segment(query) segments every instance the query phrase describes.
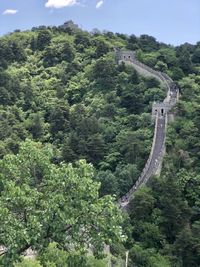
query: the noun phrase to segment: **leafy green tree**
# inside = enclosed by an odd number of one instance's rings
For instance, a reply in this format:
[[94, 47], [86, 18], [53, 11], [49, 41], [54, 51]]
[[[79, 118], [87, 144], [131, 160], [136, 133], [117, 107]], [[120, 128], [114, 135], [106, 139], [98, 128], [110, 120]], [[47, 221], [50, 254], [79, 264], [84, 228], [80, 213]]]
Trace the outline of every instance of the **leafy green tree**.
[[124, 166], [122, 166], [118, 165], [115, 172], [116, 180], [117, 180], [120, 194], [120, 196], [124, 195], [132, 186], [136, 181], [139, 175], [139, 172], [135, 164], [128, 164]]
[[131, 35], [130, 36], [128, 40], [127, 49], [134, 50], [138, 48], [138, 43], [137, 45], [138, 41], [138, 38], [133, 34]]
[[141, 267], [170, 267], [171, 265], [168, 259], [164, 257], [158, 253], [157, 254], [155, 250], [149, 250], [151, 249], [145, 250], [138, 244], [135, 244], [132, 249], [131, 249], [129, 254], [130, 258], [130, 267], [136, 264], [136, 266]]
[[105, 195], [109, 194], [113, 195], [114, 194], [119, 195], [119, 185], [117, 180], [115, 176], [111, 171], [107, 170], [108, 171], [102, 171], [98, 172], [96, 179], [98, 181], [101, 183], [101, 187], [100, 189], [101, 195]]
[[107, 267], [108, 265], [108, 263], [107, 259], [99, 260], [101, 259], [96, 259], [93, 257], [89, 257], [88, 262], [88, 267]]
[[28, 127], [27, 125], [28, 130], [32, 133], [34, 139], [38, 140], [43, 136], [44, 132], [44, 122], [42, 117], [41, 114], [37, 113], [38, 114], [34, 114], [32, 118], [29, 117]]
[[157, 50], [159, 48], [159, 44], [154, 37], [147, 35], [144, 34], [140, 36], [139, 41], [139, 45], [142, 49], [143, 50], [147, 52], [151, 52]]
[[[31, 259], [23, 259], [22, 262], [18, 263], [13, 266], [17, 267], [42, 267], [42, 266], [38, 261]], [[51, 267], [53, 267], [52, 265]]]
[[0, 190], [0, 215], [2, 219], [0, 223], [1, 230], [0, 243], [8, 249], [2, 259], [4, 264], [14, 260], [29, 247], [39, 252], [47, 246], [53, 240], [65, 249], [69, 249], [73, 247], [77, 249], [84, 249], [90, 244], [100, 251], [104, 242], [109, 244], [116, 240], [121, 241], [121, 230], [120, 226], [122, 219], [117, 207], [113, 203], [113, 199], [109, 196], [100, 199], [98, 194], [99, 184], [95, 182], [91, 179], [94, 171], [91, 165], [87, 165], [84, 160], [77, 163], [76, 167], [62, 163], [58, 166], [51, 163], [52, 159], [52, 151], [49, 146], [44, 147], [39, 143], [35, 143], [28, 140], [21, 145], [19, 154], [15, 155], [7, 155], [0, 162], [1, 169]]
[[49, 117], [48, 120], [50, 124], [50, 130], [52, 134], [52, 135], [56, 135], [58, 132], [63, 131], [67, 131], [69, 128], [69, 109], [68, 105], [61, 100], [56, 103], [50, 111]]
[[105, 144], [102, 135], [98, 134], [93, 134], [95, 135], [90, 136], [87, 141], [87, 145], [89, 160], [89, 162], [98, 163], [103, 158], [105, 149]]
[[44, 62], [46, 66], [53, 66], [63, 61], [72, 62], [75, 56], [74, 48], [72, 44], [72, 43], [65, 39], [59, 38], [61, 39], [58, 38], [54, 39], [53, 38], [51, 45], [47, 46], [45, 50], [44, 51]]
[[101, 37], [98, 37], [94, 39], [93, 42], [95, 45], [96, 46], [95, 51], [95, 57], [98, 58], [99, 58], [105, 55], [106, 54], [110, 51], [110, 48], [107, 42], [104, 41], [106, 40]]
[[176, 57], [176, 51], [171, 47], [164, 47], [166, 48], [162, 48], [159, 50], [159, 54], [158, 59], [159, 60], [164, 63], [167, 64], [168, 69], [169, 68], [174, 67], [178, 65], [178, 61]]
[[76, 266], [83, 267], [106, 267], [107, 265], [107, 260], [105, 259], [101, 260], [96, 258], [92, 256], [88, 256], [77, 252], [70, 253], [60, 249], [56, 243], [51, 243], [38, 257], [43, 267], [78, 267]]
[[37, 48], [40, 50], [44, 50], [44, 48], [48, 46], [50, 44], [51, 40], [51, 34], [49, 30], [45, 29], [41, 30], [40, 30], [37, 37]]
[[194, 51], [194, 53], [192, 57], [192, 61], [195, 63], [196, 63], [200, 64], [200, 47], [196, 47], [198, 48]]
[[156, 65], [155, 64], [155, 69], [156, 69], [162, 72], [166, 72], [167, 68], [168, 68], [166, 63], [162, 62], [163, 61], [158, 61]]
[[91, 41], [87, 33], [85, 32], [80, 32], [82, 31], [78, 32], [77, 33], [75, 36], [74, 42], [76, 45], [79, 51], [82, 52], [91, 45]]
[[145, 54], [142, 61], [143, 61], [143, 63], [153, 68], [156, 64], [158, 57], [158, 53], [156, 52], [152, 52], [150, 53], [145, 53]]
[[186, 49], [183, 49], [180, 55], [179, 59], [179, 63], [180, 67], [183, 71], [185, 73], [190, 73], [192, 70], [192, 64], [190, 54]]
[[16, 39], [14, 35], [12, 38], [4, 38], [0, 40], [0, 62], [2, 63], [1, 67], [7, 67], [7, 63], [16, 61], [21, 62], [25, 61], [27, 57], [26, 58], [26, 53], [21, 44]]
[[156, 201], [156, 200], [152, 194], [152, 190], [146, 187], [143, 187], [141, 190], [136, 193], [134, 199], [131, 201], [130, 205], [131, 217], [134, 221], [137, 220], [147, 221], [150, 220], [150, 217], [155, 205]]
[[113, 60], [111, 60], [108, 58], [102, 58], [100, 59], [99, 59], [95, 62], [92, 73], [92, 78], [95, 79], [97, 84], [104, 90], [110, 89], [114, 87], [115, 83], [115, 77], [117, 73], [116, 69], [116, 65], [115, 65]]
[[192, 266], [197, 267], [199, 264], [200, 259], [199, 240], [200, 221], [193, 223], [192, 227], [185, 227], [178, 236], [175, 245], [176, 254], [181, 258], [182, 264], [183, 267]]
[[56, 267], [68, 267], [68, 258], [69, 254], [65, 251], [61, 249], [59, 249], [57, 244], [55, 243], [50, 243], [48, 247], [44, 249], [38, 257], [43, 267], [55, 266]]
[[172, 79], [175, 80], [179, 80], [183, 78], [184, 77], [184, 73], [180, 67], [173, 67], [172, 70]]
[[1, 95], [0, 104], [2, 105], [6, 105], [10, 103], [11, 103], [11, 96], [8, 90], [4, 87], [0, 87], [0, 91]]

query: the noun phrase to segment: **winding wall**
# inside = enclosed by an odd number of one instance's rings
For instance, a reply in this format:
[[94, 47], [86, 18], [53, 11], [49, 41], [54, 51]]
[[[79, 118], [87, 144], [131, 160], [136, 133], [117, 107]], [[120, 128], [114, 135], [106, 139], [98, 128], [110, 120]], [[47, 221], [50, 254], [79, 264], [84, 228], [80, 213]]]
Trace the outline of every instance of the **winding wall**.
[[137, 71], [145, 76], [152, 76], [159, 80], [159, 81], [165, 85], [167, 93], [166, 97], [162, 103], [154, 103], [153, 107], [154, 113], [156, 110], [155, 119], [155, 125], [153, 141], [150, 155], [141, 174], [129, 192], [119, 200], [119, 206], [123, 208], [127, 207], [130, 201], [130, 199], [134, 197], [134, 194], [141, 186], [146, 184], [151, 176], [159, 172], [159, 170], [161, 167], [163, 159], [165, 152], [165, 141], [167, 126], [168, 119], [168, 115], [173, 106], [175, 105], [179, 95], [179, 91], [176, 85], [170, 77], [166, 74], [152, 69], [144, 64], [140, 62], [134, 57], [132, 52], [125, 51], [119, 54], [118, 61], [119, 63], [124, 62], [132, 65]]
[[[156, 113], [154, 134], [151, 152], [143, 170], [141, 174], [137, 180], [135, 184], [126, 195], [121, 198], [118, 203], [121, 208], [125, 208], [128, 206], [130, 199], [134, 197], [134, 194], [141, 186], [146, 184], [151, 176], [157, 173], [162, 163], [163, 158], [165, 151], [165, 141], [167, 125], [168, 117], [168, 113], [173, 106], [175, 105], [179, 95], [179, 91], [172, 79], [166, 74], [161, 72], [156, 71], [152, 69], [144, 64], [140, 62], [134, 57], [134, 53], [131, 51], [127, 51], [123, 52], [117, 51], [118, 55], [117, 56], [118, 63], [123, 62], [131, 64], [138, 72], [145, 76], [152, 76], [159, 80], [160, 82], [164, 84], [167, 90], [167, 95], [162, 103], [154, 103], [155, 107], [158, 106], [162, 109], [162, 108], [167, 111], [163, 114], [158, 112]], [[6, 248], [0, 245], [0, 256], [6, 251]], [[34, 251], [31, 250], [27, 252], [28, 257], [32, 257], [32, 254], [36, 255]]]

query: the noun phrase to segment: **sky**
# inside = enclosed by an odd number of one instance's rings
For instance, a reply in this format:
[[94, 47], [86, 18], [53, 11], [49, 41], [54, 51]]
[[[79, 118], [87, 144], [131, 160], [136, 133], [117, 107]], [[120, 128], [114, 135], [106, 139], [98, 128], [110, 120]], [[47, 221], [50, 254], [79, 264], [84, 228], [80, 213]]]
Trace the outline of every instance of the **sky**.
[[174, 45], [178, 45], [186, 42], [194, 44], [200, 40], [200, 0], [0, 0], [0, 34], [1, 36], [17, 29], [25, 30], [30, 29], [35, 26], [44, 25], [54, 25], [58, 26], [71, 19], [83, 29], [90, 31], [95, 28], [116, 32], [128, 34], [134, 34], [138, 36], [142, 34], [147, 34], [156, 37], [158, 41]]

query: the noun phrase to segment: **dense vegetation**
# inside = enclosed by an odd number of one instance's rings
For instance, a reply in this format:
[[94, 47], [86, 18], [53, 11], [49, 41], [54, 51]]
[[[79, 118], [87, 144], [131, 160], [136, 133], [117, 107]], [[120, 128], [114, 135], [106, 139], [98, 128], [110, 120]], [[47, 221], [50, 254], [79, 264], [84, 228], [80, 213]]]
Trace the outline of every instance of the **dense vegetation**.
[[[84, 256], [85, 243], [94, 245], [95, 255], [99, 257], [103, 242], [111, 245], [111, 251], [114, 256], [115, 266], [120, 265], [120, 258], [124, 259], [125, 251], [129, 250], [129, 265], [139, 267], [166, 267], [170, 266], [183, 267], [200, 266], [200, 108], [200, 42], [195, 45], [186, 44], [176, 47], [157, 42], [153, 37], [146, 35], [138, 37], [109, 32], [85, 32], [78, 29], [38, 27], [26, 32], [18, 31], [0, 38], [0, 155], [1, 159], [0, 164], [0, 243], [9, 249], [1, 259], [3, 266], [11, 266], [21, 253], [30, 246], [38, 251], [38, 261], [17, 263], [17, 266], [86, 266], [105, 266], [107, 261]], [[118, 198], [130, 189], [143, 167], [150, 151], [153, 134], [153, 127], [150, 114], [152, 102], [164, 99], [165, 91], [156, 79], [142, 77], [130, 66], [115, 64], [114, 47], [134, 50], [138, 59], [153, 68], [168, 73], [178, 84], [181, 91], [181, 98], [174, 111], [176, 120], [168, 127], [167, 152], [161, 176], [153, 178], [150, 184], [139, 191], [130, 206], [130, 219], [125, 215], [123, 220], [110, 194]], [[126, 242], [122, 234], [127, 236]]]

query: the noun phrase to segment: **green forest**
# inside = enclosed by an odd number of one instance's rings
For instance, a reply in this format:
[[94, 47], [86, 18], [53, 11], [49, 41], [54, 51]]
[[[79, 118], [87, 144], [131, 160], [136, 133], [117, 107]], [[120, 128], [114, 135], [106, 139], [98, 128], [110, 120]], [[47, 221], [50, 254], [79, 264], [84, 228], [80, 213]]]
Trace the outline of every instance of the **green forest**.
[[[96, 30], [89, 32], [76, 28], [49, 27], [41, 26], [22, 32], [17, 30], [0, 38], [0, 245], [6, 248], [0, 255], [0, 267], [106, 267], [110, 263], [114, 267], [124, 267], [126, 251], [129, 251], [128, 267], [200, 267], [200, 41], [195, 46], [187, 43], [176, 47], [159, 42], [153, 37], [148, 35], [137, 36]], [[167, 94], [158, 80], [141, 76], [133, 67], [123, 64], [117, 65], [114, 51], [116, 47], [121, 49], [134, 51], [138, 60], [154, 69], [168, 74], [176, 83], [180, 90], [180, 98], [174, 109], [174, 121], [167, 126], [166, 152], [160, 177], [152, 177], [148, 185], [138, 190], [130, 204], [128, 215], [117, 207], [116, 201], [131, 189], [139, 176], [148, 158], [152, 144], [154, 129], [151, 119], [151, 109], [154, 101], [162, 101]], [[38, 252], [35, 259], [24, 259], [23, 254], [29, 247]], [[104, 244], [110, 245], [110, 253], [107, 257], [103, 251]]]

